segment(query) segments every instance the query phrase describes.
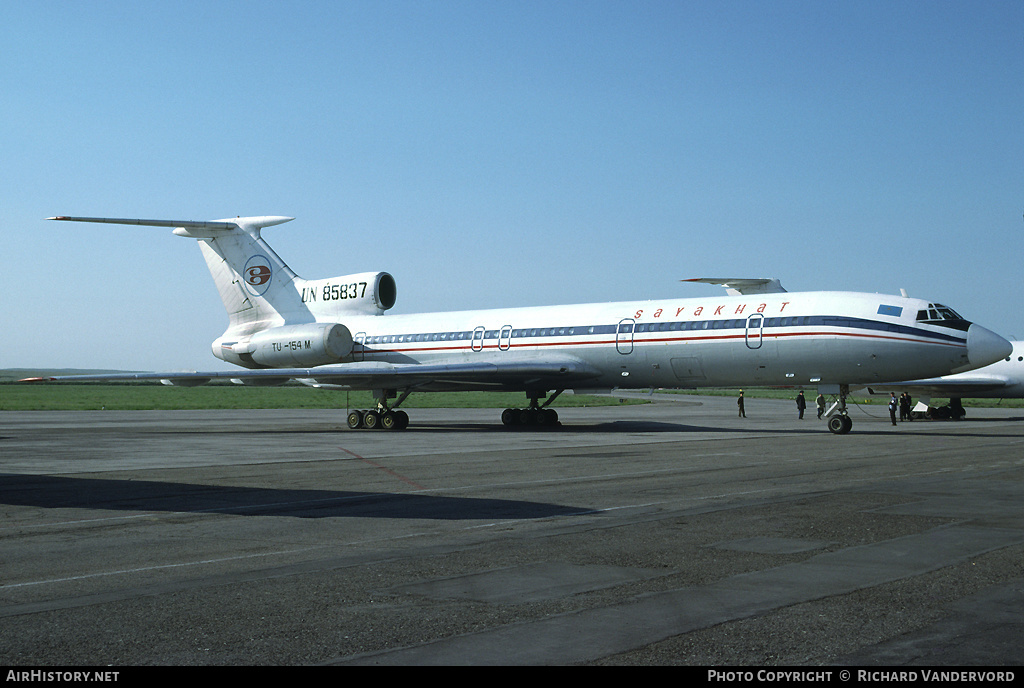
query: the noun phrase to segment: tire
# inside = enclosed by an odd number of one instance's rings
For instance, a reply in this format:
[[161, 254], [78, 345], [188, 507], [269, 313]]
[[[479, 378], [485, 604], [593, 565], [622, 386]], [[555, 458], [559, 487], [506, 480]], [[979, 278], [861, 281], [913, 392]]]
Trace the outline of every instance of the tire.
[[363, 415], [361, 411], [353, 410], [347, 415], [347, 424], [350, 429], [357, 429], [361, 427], [363, 423]]
[[831, 416], [827, 422], [827, 426], [830, 432], [834, 434], [845, 434], [850, 431], [846, 427], [845, 416]]

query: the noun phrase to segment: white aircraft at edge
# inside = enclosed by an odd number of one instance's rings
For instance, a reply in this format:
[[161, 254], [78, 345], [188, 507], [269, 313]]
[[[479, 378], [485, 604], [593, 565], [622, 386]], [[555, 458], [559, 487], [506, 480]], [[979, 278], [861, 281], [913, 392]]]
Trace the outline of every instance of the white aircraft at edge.
[[505, 425], [550, 425], [559, 422], [550, 404], [562, 391], [607, 391], [619, 388], [674, 388], [814, 385], [837, 400], [829, 411], [828, 428], [843, 435], [853, 427], [845, 405], [850, 386], [939, 376], [985, 366], [1010, 354], [1010, 344], [1003, 338], [941, 306], [940, 317], [922, 319], [918, 313], [936, 307], [921, 299], [853, 292], [786, 292], [776, 280], [690, 280], [726, 285], [727, 296], [383, 316], [396, 302], [396, 282], [387, 272], [367, 272], [313, 281], [299, 278], [264, 241], [260, 230], [292, 220], [287, 217], [240, 217], [216, 221], [188, 221], [61, 217], [56, 220], [169, 227], [176, 235], [197, 239], [229, 316], [229, 327], [212, 345], [214, 356], [244, 368], [238, 372], [154, 373], [73, 376], [80, 380], [157, 379], [176, 385], [200, 385], [219, 377], [254, 385], [274, 385], [296, 380], [311, 386], [373, 391], [378, 408], [348, 414], [349, 427], [402, 429], [409, 417], [397, 407], [414, 391], [469, 390], [524, 391], [530, 402], [527, 409], [505, 409], [501, 416]]
[[976, 370], [928, 379], [911, 380], [873, 385], [867, 387], [869, 394], [883, 394], [907, 392], [920, 399], [913, 411], [926, 413], [931, 397], [950, 398], [950, 409], [954, 417], [961, 418], [966, 414], [962, 405], [962, 398], [992, 398], [1003, 399], [1024, 398], [1024, 341], [1011, 341], [1012, 352], [1000, 361]]

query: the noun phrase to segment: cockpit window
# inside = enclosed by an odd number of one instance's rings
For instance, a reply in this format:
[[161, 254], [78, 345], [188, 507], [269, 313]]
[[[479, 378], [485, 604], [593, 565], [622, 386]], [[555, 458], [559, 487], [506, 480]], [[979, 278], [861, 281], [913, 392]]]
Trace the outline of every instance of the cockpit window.
[[951, 326], [954, 322], [961, 323], [965, 322], [963, 318], [954, 310], [941, 304], [928, 304], [927, 309], [922, 309], [918, 311], [916, 321], [921, 322]]

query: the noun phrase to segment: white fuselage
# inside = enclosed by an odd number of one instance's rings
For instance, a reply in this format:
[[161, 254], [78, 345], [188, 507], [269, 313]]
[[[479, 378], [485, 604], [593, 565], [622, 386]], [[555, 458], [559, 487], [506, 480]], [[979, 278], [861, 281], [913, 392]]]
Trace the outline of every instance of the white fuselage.
[[585, 387], [642, 387], [685, 388], [714, 386], [858, 384], [946, 374], [969, 368], [967, 324], [959, 320], [960, 327], [921, 323], [914, 318], [926, 301], [887, 295], [839, 292], [791, 292], [783, 293], [471, 311], [383, 316], [350, 316], [342, 323], [351, 330], [355, 342], [351, 362], [422, 363], [569, 357], [586, 363], [600, 374], [587, 381]]

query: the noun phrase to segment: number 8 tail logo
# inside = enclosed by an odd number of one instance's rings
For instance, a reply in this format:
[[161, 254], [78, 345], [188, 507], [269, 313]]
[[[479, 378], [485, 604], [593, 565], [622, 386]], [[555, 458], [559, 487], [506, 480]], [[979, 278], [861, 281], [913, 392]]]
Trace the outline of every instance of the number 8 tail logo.
[[257, 255], [250, 258], [247, 262], [242, 272], [243, 280], [249, 292], [255, 295], [260, 296], [264, 294], [270, 286], [272, 278], [272, 269], [269, 260], [265, 257], [261, 255]]

